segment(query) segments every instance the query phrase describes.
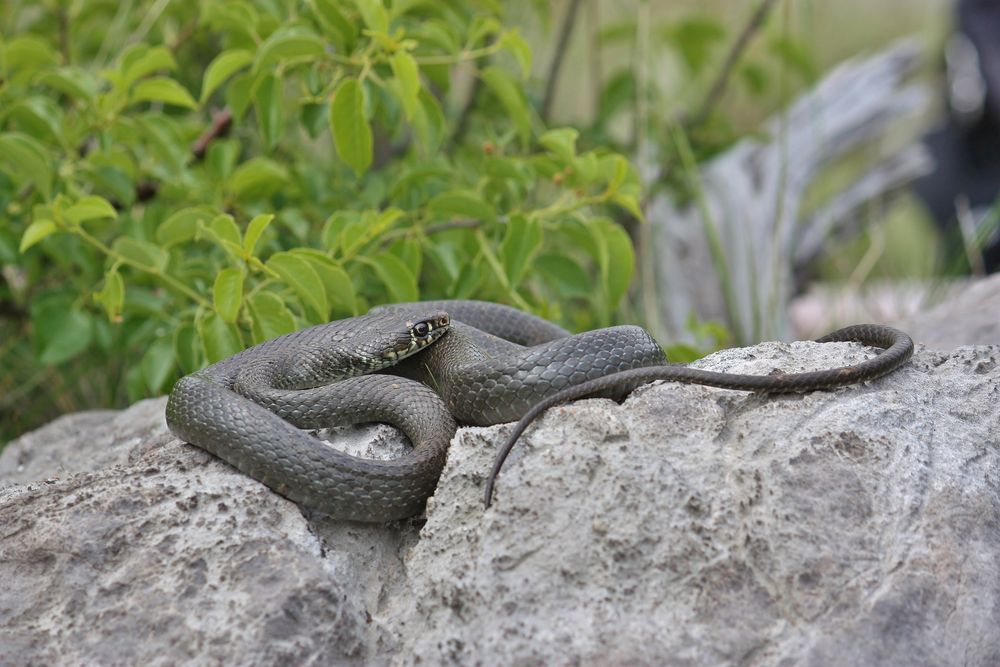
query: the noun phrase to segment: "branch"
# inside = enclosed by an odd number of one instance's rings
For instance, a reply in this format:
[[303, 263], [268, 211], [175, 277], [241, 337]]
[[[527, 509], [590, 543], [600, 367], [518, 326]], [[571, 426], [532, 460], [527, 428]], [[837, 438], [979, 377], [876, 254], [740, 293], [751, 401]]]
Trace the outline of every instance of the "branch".
[[433, 234], [454, 229], [468, 228], [473, 229], [482, 226], [482, 221], [475, 219], [460, 219], [447, 222], [440, 223], [426, 227], [423, 231], [425, 235]]
[[576, 20], [581, 0], [571, 0], [564, 18], [560, 31], [559, 39], [547, 75], [545, 92], [539, 113], [543, 121], [547, 123], [550, 110], [554, 99], [556, 84], [565, 54]]
[[474, 80], [457, 119], [454, 130], [449, 140], [449, 144], [453, 146], [459, 143], [463, 138], [468, 128], [469, 120], [477, 98], [483, 84], [481, 78], [477, 76]]
[[57, 15], [60, 51], [63, 57], [64, 62], [63, 64], [67, 66], [71, 64], [71, 56], [69, 40], [69, 22], [67, 12], [64, 6], [60, 6]]
[[213, 111], [212, 123], [199, 137], [192, 146], [192, 152], [196, 160], [203, 159], [210, 143], [217, 138], [226, 136], [231, 128], [233, 117], [231, 112], [227, 109]]
[[752, 15], [728, 53], [719, 72], [712, 86], [696, 112], [685, 123], [689, 130], [703, 123], [724, 94], [729, 78], [747, 47], [764, 23], [776, 0], [762, 0]]

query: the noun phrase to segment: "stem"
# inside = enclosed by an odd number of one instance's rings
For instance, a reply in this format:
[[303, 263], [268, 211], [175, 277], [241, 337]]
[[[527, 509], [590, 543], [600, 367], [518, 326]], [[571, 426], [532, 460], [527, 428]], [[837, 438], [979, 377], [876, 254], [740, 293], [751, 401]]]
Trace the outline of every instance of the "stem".
[[[653, 148], [649, 139], [649, 105], [651, 86], [649, 73], [651, 28], [652, 22], [650, 0], [642, 0], [639, 5], [636, 26], [636, 61], [635, 74], [637, 94], [636, 99], [635, 130], [636, 162], [643, 190], [648, 192], [655, 173]], [[644, 322], [652, 331], [654, 338], [658, 339], [662, 336], [658, 304], [656, 277], [654, 267], [655, 263], [651, 225], [640, 221], [635, 230], [638, 254], [640, 293]]]
[[210, 309], [214, 309], [214, 305], [183, 283], [158, 269], [146, 267], [132, 263], [127, 258], [103, 243], [80, 226], [71, 231], [98, 250], [116, 261], [126, 264], [158, 278], [164, 283], [180, 292], [201, 306]]
[[599, 110], [601, 91], [603, 80], [603, 69], [599, 36], [601, 23], [600, 6], [596, 1], [588, 4], [588, 22], [590, 44], [587, 46], [590, 54], [590, 79], [592, 87], [591, 94], [592, 116], [596, 118]]
[[552, 104], [554, 99], [557, 81], [562, 64], [576, 21], [581, 0], [571, 0], [563, 20], [560, 30], [559, 39], [549, 69], [546, 80], [546, 86], [543, 99], [539, 113], [543, 121], [547, 123]]
[[719, 101], [724, 93], [730, 77], [741, 56], [765, 21], [776, 0], [762, 0], [759, 4], [728, 53], [716, 78], [708, 93], [699, 107], [687, 123], [689, 129], [702, 124]]
[[[428, 226], [420, 231], [426, 236], [446, 231], [457, 229], [476, 229], [483, 225], [482, 221], [474, 219], [460, 219], [447, 222], [443, 222]], [[412, 227], [407, 229], [398, 229], [387, 232], [382, 236], [381, 247], [387, 246], [397, 239], [404, 238], [413, 234], [418, 228]]]
[[737, 340], [744, 341], [745, 337], [740, 321], [732, 281], [722, 240], [711, 214], [700, 179], [700, 175], [688, 139], [681, 128], [675, 126], [671, 134], [682, 163], [683, 168], [693, 192], [711, 255], [720, 283], [726, 308]]
[[547, 207], [534, 212], [534, 217], [539, 218], [547, 218], [574, 212], [587, 206], [603, 203], [608, 199], [606, 193], [601, 195], [595, 195], [584, 197], [577, 199], [570, 204], [562, 203], [570, 197], [566, 194], [558, 201]]
[[481, 49], [464, 50], [456, 54], [421, 56], [414, 56], [414, 60], [420, 65], [443, 65], [456, 64], [489, 56], [498, 52], [501, 48], [501, 43], [497, 41]]
[[490, 266], [495, 274], [501, 286], [519, 309], [531, 312], [531, 307], [510, 283], [503, 267], [490, 246], [489, 242], [483, 234], [481, 230], [476, 230], [476, 236], [480, 249], [481, 254]]
[[69, 40], [69, 22], [66, 7], [60, 6], [57, 13], [59, 41], [60, 50], [66, 66], [71, 64], [71, 56]]
[[128, 45], [141, 41], [161, 16], [170, 3], [170, 0], [157, 0], [156, 4], [146, 13], [142, 21], [135, 31], [123, 42]]

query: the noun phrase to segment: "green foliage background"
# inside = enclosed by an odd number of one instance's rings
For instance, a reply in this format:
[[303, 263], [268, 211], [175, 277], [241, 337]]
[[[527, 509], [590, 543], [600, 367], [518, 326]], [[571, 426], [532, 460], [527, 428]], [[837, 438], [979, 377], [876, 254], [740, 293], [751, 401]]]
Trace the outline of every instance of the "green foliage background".
[[[863, 7], [873, 32], [859, 37], [853, 29], [860, 5], [730, 0], [604, 3], [477, 0], [124, 0], [9, 0], [0, 4], [0, 443], [61, 413], [93, 407], [115, 407], [167, 391], [177, 377], [262, 340], [314, 323], [355, 315], [381, 302], [433, 298], [479, 298], [519, 305], [577, 330], [642, 319], [640, 313], [657, 295], [649, 280], [635, 281], [643, 299], [627, 299], [638, 261], [631, 240], [644, 238], [643, 198], [664, 187], [675, 202], [691, 201], [697, 194], [698, 164], [733, 144], [867, 38], [873, 44], [919, 27], [918, 11], [901, 16], [889, 3]], [[671, 359], [687, 361], [725, 344], [729, 333], [720, 324], [690, 321], [695, 346], [669, 345]], [[647, 178], [645, 193], [626, 156], [645, 155], [662, 175]], [[549, 114], [575, 119], [576, 127], [549, 127]], [[573, 5], [582, 9], [575, 32], [569, 28]], [[936, 0], [919, 0], [925, 17]]]
[[[522, 92], [533, 54], [517, 29], [504, 25], [503, 3], [353, 0], [249, 0], [173, 3], [155, 0], [120, 4], [107, 2], [29, 4], [8, 10], [0, 50], [0, 260], [4, 268], [0, 304], [23, 316], [2, 319], [0, 405], [7, 430], [50, 412], [87, 406], [110, 406], [167, 391], [176, 378], [248, 346], [307, 325], [362, 313], [376, 303], [427, 298], [480, 298], [510, 303], [580, 328], [608, 325], [630, 282], [635, 262], [630, 237], [609, 215], [639, 216], [637, 177], [625, 157], [606, 149], [578, 150], [576, 129], [544, 127]], [[450, 87], [463, 76], [481, 89], [467, 108], [448, 104]]]

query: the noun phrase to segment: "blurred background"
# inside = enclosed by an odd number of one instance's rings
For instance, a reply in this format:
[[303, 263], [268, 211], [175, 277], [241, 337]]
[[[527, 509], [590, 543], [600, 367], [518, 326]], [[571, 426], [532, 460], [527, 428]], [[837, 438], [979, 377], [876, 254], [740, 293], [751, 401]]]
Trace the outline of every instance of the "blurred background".
[[[0, 444], [66, 411], [116, 407], [167, 391], [176, 377], [268, 336], [400, 298], [476, 297], [514, 303], [579, 329], [630, 321], [648, 327], [676, 361], [691, 360], [724, 346], [815, 336], [843, 324], [864, 320], [905, 325], [997, 269], [1000, 210], [1000, 2], [983, 0], [707, 1], [412, 2], [260, 1], [178, 3], [136, 0], [123, 3], [2, 0], [0, 15]], [[360, 88], [356, 118], [336, 104]], [[345, 143], [368, 133], [368, 146]]]

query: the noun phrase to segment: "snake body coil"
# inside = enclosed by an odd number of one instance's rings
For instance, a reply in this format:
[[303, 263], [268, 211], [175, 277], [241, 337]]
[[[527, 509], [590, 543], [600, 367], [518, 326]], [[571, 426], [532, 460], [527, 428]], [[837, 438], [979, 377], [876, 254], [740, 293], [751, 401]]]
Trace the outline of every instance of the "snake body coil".
[[[496, 461], [494, 475], [520, 432], [547, 406], [585, 396], [622, 396], [638, 385], [655, 380], [672, 380], [764, 392], [801, 391], [860, 382], [884, 375], [904, 363], [912, 353], [912, 341], [902, 332], [869, 324], [840, 330], [819, 341], [851, 340], [888, 349], [884, 353], [855, 366], [818, 372], [770, 376], [733, 375], [668, 365], [660, 347], [643, 329], [629, 325], [572, 335], [547, 321], [506, 306], [476, 301], [440, 301], [382, 307], [362, 316], [320, 325], [268, 341], [177, 381], [167, 405], [167, 423], [175, 435], [214, 454], [292, 500], [342, 518], [367, 521], [387, 521], [415, 515], [434, 491], [456, 423], [486, 425], [521, 420]], [[302, 430], [374, 421], [385, 421], [399, 427], [415, 446], [407, 455], [391, 461], [375, 461], [346, 455]]]

